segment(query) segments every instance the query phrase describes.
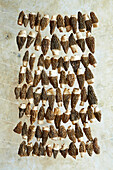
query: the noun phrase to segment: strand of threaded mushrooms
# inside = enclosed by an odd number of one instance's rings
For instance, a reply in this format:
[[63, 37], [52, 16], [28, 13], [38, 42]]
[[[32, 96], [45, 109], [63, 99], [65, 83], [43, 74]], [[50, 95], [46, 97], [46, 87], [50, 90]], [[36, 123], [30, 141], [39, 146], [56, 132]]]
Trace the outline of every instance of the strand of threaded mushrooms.
[[[67, 153], [75, 159], [79, 151], [82, 158], [86, 150], [90, 157], [94, 149], [95, 154], [100, 154], [100, 147], [98, 146], [97, 139], [92, 136], [91, 129], [88, 122], [93, 123], [96, 118], [100, 123], [101, 119], [101, 112], [97, 105], [99, 103], [92, 85], [94, 82], [94, 76], [89, 66], [90, 65], [96, 67], [97, 63], [94, 56], [95, 48], [95, 37], [91, 34], [92, 30], [92, 27], [98, 27], [98, 19], [94, 12], [90, 12], [90, 17], [86, 14], [83, 15], [79, 10], [78, 14], [78, 18], [76, 15], [66, 16], [64, 18], [60, 14], [56, 16], [52, 16], [51, 20], [49, 20], [49, 15], [44, 15], [42, 18], [39, 12], [37, 14], [33, 13], [27, 15], [22, 11], [21, 11], [18, 18], [18, 24], [26, 27], [29, 22], [31, 30], [35, 28], [37, 35], [32, 31], [27, 34], [26, 30], [21, 30], [18, 34], [16, 38], [18, 49], [20, 51], [26, 43], [25, 48], [30, 48], [31, 44], [34, 44], [35, 50], [38, 51], [41, 49], [42, 53], [39, 57], [37, 65], [37, 70], [34, 70], [34, 65], [36, 57], [33, 52], [29, 57], [29, 50], [26, 51], [23, 57], [23, 66], [20, 67], [18, 82], [18, 84], [15, 90], [16, 99], [20, 98], [24, 101], [27, 101], [27, 103], [21, 103], [19, 107], [19, 118], [22, 118], [25, 114], [30, 120], [30, 126], [28, 127], [25, 121], [23, 125], [21, 120], [14, 129], [14, 132], [21, 134], [24, 140], [20, 145], [18, 152], [19, 156], [25, 156], [30, 155], [30, 153], [33, 149], [32, 156], [45, 156], [47, 150], [47, 154], [50, 158], [53, 152], [53, 157], [56, 158], [59, 150], [59, 145], [54, 143], [53, 148], [49, 145], [45, 147], [48, 137], [52, 139], [64, 139], [68, 136], [71, 141], [72, 141], [67, 148], [64, 144], [60, 149], [60, 153], [66, 159]], [[68, 38], [64, 33], [60, 40], [54, 32], [56, 27], [58, 28], [61, 33], [64, 32], [65, 27], [67, 32], [72, 30], [73, 34], [72, 32]], [[47, 27], [50, 22], [50, 34], [52, 35], [51, 40], [46, 35], [42, 40], [41, 32]], [[80, 106], [84, 106], [87, 100], [89, 104], [86, 109], [82, 107], [79, 112], [75, 109], [79, 99], [81, 99]], [[42, 139], [40, 146], [37, 141], [33, 146], [31, 142], [34, 136], [39, 140]], [[78, 84], [78, 88], [73, 88], [72, 93], [69, 88], [74, 85], [75, 79], [77, 80]], [[43, 126], [41, 130], [40, 125], [44, 123], [44, 119], [46, 119], [46, 122], [53, 125], [47, 126]], [[64, 57], [59, 57], [61, 49], [61, 46], [66, 56]], [[52, 68], [48, 76], [44, 67], [48, 69], [51, 64]], [[68, 53], [69, 47], [74, 55], [70, 58], [68, 57]], [[50, 47], [53, 57], [46, 56], [48, 51]], [[73, 124], [69, 126], [68, 125], [68, 129], [65, 128], [65, 124], [69, 121]], [[76, 140], [81, 143], [78, 150], [75, 144]], [[76, 55], [80, 47], [83, 56]], [[86, 51], [86, 44], [89, 51], [91, 51], [87, 55], [83, 53]], [[84, 133], [88, 141], [84, 144], [83, 140]], [[65, 112], [62, 113], [59, 107], [63, 107], [64, 105]], [[43, 88], [37, 87], [40, 81]], [[42, 101], [42, 105], [39, 109], [38, 106], [40, 101]], [[70, 64], [73, 71], [68, 71]], [[80, 119], [83, 125], [83, 129], [79, 123]], [[80, 66], [80, 62], [84, 66], [84, 70]], [[58, 106], [54, 108], [55, 100]], [[33, 124], [37, 121], [38, 125], [37, 127]], [[82, 32], [85, 32], [85, 38], [83, 37]], [[52, 87], [48, 89], [47, 88], [51, 83]], [[47, 110], [44, 109], [48, 102]], [[71, 110], [69, 110], [69, 105], [71, 105]], [[60, 77], [58, 81], [58, 73]], [[61, 89], [63, 89], [63, 95], [61, 90]], [[34, 71], [34, 77], [32, 72]], [[62, 125], [61, 122], [65, 123]], [[74, 125], [75, 127], [73, 130]]]

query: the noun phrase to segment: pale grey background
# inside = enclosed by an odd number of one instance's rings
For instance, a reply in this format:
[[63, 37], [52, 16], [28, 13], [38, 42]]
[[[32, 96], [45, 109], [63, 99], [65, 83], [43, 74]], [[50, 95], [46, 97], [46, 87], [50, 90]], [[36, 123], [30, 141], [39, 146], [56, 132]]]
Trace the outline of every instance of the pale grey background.
[[[71, 170], [73, 169], [80, 170], [84, 169], [93, 170], [112, 170], [113, 168], [113, 114], [113, 55], [113, 45], [112, 47], [113, 39], [113, 21], [112, 17], [113, 1], [111, 0], [99, 0], [101, 1], [93, 0], [52, 0], [54, 1], [46, 0], [37, 1], [35, 0], [0, 0], [0, 66], [0, 130], [0, 169], [3, 170], [14, 170], [12, 169], [21, 170], [19, 169], [25, 170], [38, 169], [42, 170], [61, 169], [67, 169]], [[16, 24], [19, 11], [23, 9], [27, 13], [40, 11], [41, 14], [47, 14], [51, 15], [60, 13], [64, 15], [68, 14], [69, 15], [77, 13], [80, 9], [83, 13], [87, 13], [91, 11], [95, 11], [99, 19], [99, 28], [95, 29], [93, 32], [96, 38], [96, 51], [95, 55], [98, 61], [98, 65], [96, 69], [92, 69], [95, 75], [95, 89], [99, 99], [99, 107], [101, 108], [103, 117], [102, 118], [102, 122], [91, 125], [93, 134], [98, 137], [101, 148], [101, 155], [95, 155], [95, 154], [91, 157], [86, 156], [84, 159], [79, 158], [75, 160], [70, 157], [63, 159], [59, 154], [57, 160], [50, 158], [38, 158], [34, 157], [26, 158], [21, 158], [17, 155], [17, 151], [19, 144], [21, 141], [21, 137], [13, 133], [12, 130], [18, 121], [17, 101], [15, 99], [13, 92], [17, 82], [17, 77], [21, 60], [25, 50], [21, 50], [21, 58], [19, 55], [15, 42], [15, 38], [17, 34], [21, 28]], [[47, 28], [44, 34], [47, 34], [48, 30]], [[30, 30], [29, 28], [26, 29]]]

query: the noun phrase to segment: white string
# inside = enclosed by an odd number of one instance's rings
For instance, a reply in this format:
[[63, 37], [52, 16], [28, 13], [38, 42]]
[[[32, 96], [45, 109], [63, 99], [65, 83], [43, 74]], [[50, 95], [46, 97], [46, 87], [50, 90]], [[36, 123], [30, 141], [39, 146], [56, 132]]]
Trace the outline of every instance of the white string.
[[20, 144], [15, 142], [9, 141], [7, 141], [3, 140], [5, 141], [0, 140], [0, 142], [6, 143], [10, 143], [19, 145]]
[[[16, 123], [9, 121], [11, 120], [8, 120], [0, 119], [0, 121], [2, 121], [12, 124], [16, 125], [14, 124]], [[105, 123], [111, 121], [113, 119], [110, 119], [103, 122], [104, 125]], [[93, 122], [95, 123], [90, 123], [94, 125], [95, 124], [100, 124], [102, 122]], [[112, 128], [111, 126], [110, 128]]]
[[1, 98], [0, 99], [1, 100], [2, 100], [12, 103], [16, 105], [20, 104], [18, 103], [16, 103], [7, 99]]
[[[12, 65], [6, 63], [0, 62], [0, 64], [6, 65], [12, 68], [16, 67], [15, 68], [17, 69], [11, 69], [14, 70], [19, 71], [20, 66], [22, 65], [14, 65], [16, 66]], [[104, 68], [102, 67], [108, 65], [108, 63], [98, 66], [97, 64], [97, 68]], [[113, 62], [110, 62], [111, 66], [113, 63]], [[17, 68], [18, 66], [19, 68]]]
[[7, 123], [15, 125], [15, 123], [8, 120], [6, 120], [0, 119], [0, 121], [7, 122]]
[[[20, 145], [20, 143], [9, 141], [3, 140], [5, 141], [0, 140], [0, 142], [7, 143], [15, 144]], [[103, 139], [98, 141], [100, 142], [98, 143], [105, 141], [113, 139], [113, 135], [112, 137]]]
[[[12, 87], [14, 87], [14, 85], [17, 85], [17, 81], [16, 82], [12, 82], [12, 84], [9, 84], [9, 83], [0, 82], [0, 84], [8, 85]], [[100, 87], [99, 89], [105, 89], [105, 88], [109, 88], [106, 86]], [[109, 86], [109, 87], [112, 87], [112, 82], [111, 82], [111, 86]], [[17, 78], [17, 76], [14, 77]], [[14, 84], [15, 83], [15, 84]], [[13, 85], [12, 84], [13, 84]]]

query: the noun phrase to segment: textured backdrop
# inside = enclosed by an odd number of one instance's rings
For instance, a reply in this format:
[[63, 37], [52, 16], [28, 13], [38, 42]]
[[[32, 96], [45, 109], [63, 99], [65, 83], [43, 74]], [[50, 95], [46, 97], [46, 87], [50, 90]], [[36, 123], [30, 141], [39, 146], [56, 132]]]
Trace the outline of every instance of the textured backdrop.
[[[0, 33], [0, 96], [0, 170], [29, 170], [33, 169], [46, 170], [66, 169], [73, 170], [73, 169], [80, 170], [84, 169], [93, 170], [112, 170], [113, 168], [113, 102], [113, 45], [112, 47], [113, 39], [113, 21], [112, 17], [113, 1], [111, 0], [77, 0], [42, 0], [38, 1], [34, 0], [0, 0], [0, 26], [1, 24]], [[91, 157], [86, 156], [84, 159], [75, 160], [70, 157], [65, 159], [59, 155], [55, 161], [53, 158], [40, 158], [36, 157], [20, 158], [17, 154], [17, 150], [21, 141], [21, 136], [14, 134], [12, 130], [18, 121], [19, 121], [17, 108], [18, 106], [13, 92], [17, 82], [17, 77], [23, 54], [25, 50], [22, 50], [21, 55], [18, 52], [17, 47], [15, 42], [15, 38], [21, 27], [17, 25], [17, 18], [18, 14], [22, 9], [26, 13], [39, 11], [42, 14], [49, 14], [50, 15], [57, 14], [69, 15], [77, 13], [80, 9], [83, 13], [87, 13], [91, 11], [95, 11], [99, 19], [99, 28], [95, 29], [94, 33], [96, 40], [96, 50], [95, 55], [97, 59], [98, 64], [97, 68], [93, 70], [95, 77], [95, 81], [94, 85], [99, 101], [99, 106], [102, 111], [102, 123], [94, 123], [91, 127], [94, 135], [98, 137], [101, 148], [101, 155], [95, 155], [95, 154]]]

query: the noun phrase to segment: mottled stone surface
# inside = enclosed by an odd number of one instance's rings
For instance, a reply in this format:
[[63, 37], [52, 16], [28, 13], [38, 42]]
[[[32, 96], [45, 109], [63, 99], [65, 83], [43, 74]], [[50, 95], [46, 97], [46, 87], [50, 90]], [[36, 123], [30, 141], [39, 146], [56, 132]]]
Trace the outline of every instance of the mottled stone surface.
[[[112, 47], [113, 39], [113, 20], [112, 16], [113, 2], [112, 0], [102, 0], [98, 1], [88, 0], [50, 0], [40, 0], [42, 1], [30, 0], [0, 0], [0, 23], [1, 27], [0, 32], [0, 62], [1, 66], [0, 77], [0, 170], [37, 170], [35, 169], [43, 170], [48, 170], [65, 169], [74, 170], [72, 169], [80, 170], [84, 169], [89, 170], [112, 170], [113, 168], [113, 102], [113, 55], [113, 45]], [[80, 9], [83, 13], [87, 13], [91, 11], [95, 11], [99, 19], [99, 28], [93, 29], [93, 34], [96, 38], [96, 50], [95, 54], [98, 64], [96, 69], [92, 68], [93, 72], [95, 76], [95, 82], [94, 87], [99, 100], [99, 106], [102, 111], [102, 122], [100, 123], [97, 122], [91, 125], [93, 136], [96, 136], [99, 140], [101, 151], [100, 155], [93, 154], [92, 158], [86, 155], [84, 159], [81, 159], [79, 155], [76, 161], [68, 156], [66, 160], [59, 154], [56, 160], [52, 158], [45, 157], [45, 158], [32, 157], [26, 158], [20, 158], [17, 154], [18, 147], [21, 142], [21, 137], [12, 131], [15, 126], [19, 121], [18, 114], [18, 101], [16, 101], [13, 91], [17, 81], [19, 66], [22, 62], [22, 57], [25, 51], [24, 47], [19, 54], [15, 41], [15, 38], [20, 29], [25, 29], [17, 25], [17, 20], [18, 14], [20, 10], [24, 10], [25, 13], [34, 12], [40, 11], [41, 14], [49, 14], [50, 16], [53, 14], [58, 14], [69, 15], [77, 13]], [[42, 32], [42, 36], [48, 35], [49, 27]], [[30, 29], [29, 26], [26, 29], [28, 33]], [[35, 52], [38, 56], [39, 56], [39, 52]], [[60, 35], [58, 30], [55, 31]], [[30, 48], [30, 52], [33, 50]]]

